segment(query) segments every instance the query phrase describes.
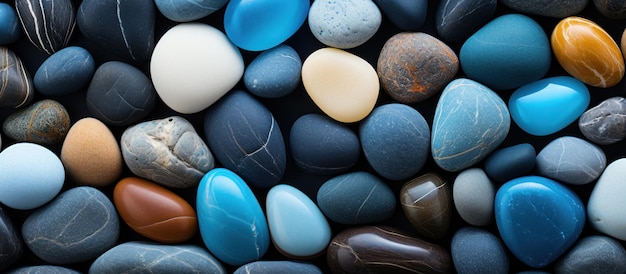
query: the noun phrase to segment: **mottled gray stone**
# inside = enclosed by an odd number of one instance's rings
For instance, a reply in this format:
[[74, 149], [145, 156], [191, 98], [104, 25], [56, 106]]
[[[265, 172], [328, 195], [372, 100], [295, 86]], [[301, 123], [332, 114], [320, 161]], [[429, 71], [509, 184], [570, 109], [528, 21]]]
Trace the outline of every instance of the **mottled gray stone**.
[[35, 92], [31, 76], [25, 68], [20, 58], [10, 49], [0, 45], [0, 79], [3, 79], [0, 82], [0, 108], [8, 107], [17, 108], [28, 104], [32, 101]]
[[554, 140], [544, 147], [538, 154], [536, 160], [536, 165], [538, 174], [562, 182], [577, 185], [587, 184], [595, 180], [599, 177], [606, 166], [606, 157], [603, 151], [598, 147], [580, 138], [568, 136], [564, 136]]
[[509, 260], [507, 255], [507, 251], [502, 242], [498, 237], [485, 230], [473, 227], [463, 227], [454, 234], [451, 244], [451, 252], [453, 263], [458, 274], [481, 273], [508, 273], [509, 269]]
[[597, 10], [603, 15], [611, 19], [626, 19], [626, 0], [592, 0]]
[[626, 251], [620, 242], [610, 237], [604, 236], [596, 235], [583, 238], [576, 243], [572, 248], [555, 263], [554, 269], [556, 274], [566, 273], [571, 274], [578, 273], [582, 274], [589, 273], [626, 273]]
[[167, 118], [143, 122], [126, 129], [121, 138], [121, 150], [125, 163], [135, 175], [148, 179], [165, 186], [177, 188], [186, 188], [198, 185], [203, 175], [214, 167], [214, 159], [212, 153], [189, 121], [179, 116], [174, 116]]
[[7, 117], [3, 123], [2, 128], [3, 132], [9, 137], [17, 141], [22, 141], [31, 142], [44, 145], [48, 145], [57, 144], [63, 141], [69, 130], [71, 123], [69, 114], [63, 105], [56, 101], [48, 99], [44, 99], [33, 104], [25, 108], [18, 110]]
[[580, 13], [586, 6], [589, 0], [565, 0], [561, 1], [545, 0], [500, 0], [500, 3], [510, 8], [523, 13], [558, 18], [563, 18]]
[[5, 274], [80, 274], [81, 272], [76, 271], [72, 269], [59, 266], [49, 265], [40, 265], [36, 266], [25, 266], [13, 269]]
[[71, 0], [57, 0], [53, 1], [45, 0], [16, 0], [15, 5], [16, 11], [21, 23], [25, 35], [31, 43], [41, 50], [50, 55], [63, 48], [67, 45], [72, 35], [75, 24], [75, 10]]
[[495, 187], [482, 169], [476, 168], [470, 168], [459, 173], [454, 182], [453, 187], [453, 199], [455, 207], [463, 220], [472, 225], [479, 226], [484, 226], [492, 223], [494, 216], [494, 203], [496, 191]]
[[311, 5], [308, 16], [308, 23], [312, 33], [319, 41], [328, 46], [345, 49], [357, 47], [370, 39], [377, 31], [381, 24], [382, 19], [382, 15], [375, 3], [370, 0], [336, 0], [334, 1], [314, 1]]
[[303, 274], [322, 274], [323, 272], [316, 266], [312, 264], [303, 262], [287, 261], [256, 261], [244, 265], [235, 270], [234, 274], [248, 274], [252, 273], [257, 274], [290, 274], [294, 273]]
[[601, 145], [613, 144], [622, 140], [626, 137], [626, 98], [620, 97], [613, 97], [603, 101], [596, 106], [584, 112], [579, 119], [578, 125], [580, 130], [586, 138], [595, 143]]

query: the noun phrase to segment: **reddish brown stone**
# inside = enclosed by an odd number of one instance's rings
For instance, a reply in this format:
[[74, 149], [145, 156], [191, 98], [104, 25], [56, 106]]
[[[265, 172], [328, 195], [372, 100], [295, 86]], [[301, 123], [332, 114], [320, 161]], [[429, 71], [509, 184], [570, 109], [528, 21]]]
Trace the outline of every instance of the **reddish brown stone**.
[[445, 181], [435, 174], [428, 173], [410, 181], [403, 186], [400, 192], [400, 202], [405, 215], [421, 235], [433, 239], [438, 239], [443, 237], [449, 232], [452, 206], [452, 199], [450, 187]]

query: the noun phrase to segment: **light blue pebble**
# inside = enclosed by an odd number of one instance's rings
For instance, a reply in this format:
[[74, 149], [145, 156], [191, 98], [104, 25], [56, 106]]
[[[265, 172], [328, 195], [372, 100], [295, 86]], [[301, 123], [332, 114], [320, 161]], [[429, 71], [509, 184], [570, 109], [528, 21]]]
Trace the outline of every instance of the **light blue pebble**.
[[208, 16], [226, 5], [229, 0], [154, 0], [157, 8], [165, 17], [173, 21], [180, 22], [188, 22]]
[[21, 31], [17, 16], [15, 10], [9, 5], [5, 3], [0, 3], [0, 45], [5, 45], [10, 44], [18, 40], [21, 35]]
[[95, 71], [95, 62], [93, 57], [86, 49], [76, 46], [71, 46], [61, 50], [48, 57], [40, 66], [34, 76], [33, 82], [37, 91], [44, 95], [51, 96], [56, 96], [67, 95], [85, 89], [89, 83]]
[[295, 90], [300, 82], [302, 62], [297, 52], [291, 47], [287, 45], [280, 45], [262, 53], [258, 56], [249, 64], [244, 73], [244, 83], [248, 91], [260, 97], [269, 98], [276, 98], [284, 96]]

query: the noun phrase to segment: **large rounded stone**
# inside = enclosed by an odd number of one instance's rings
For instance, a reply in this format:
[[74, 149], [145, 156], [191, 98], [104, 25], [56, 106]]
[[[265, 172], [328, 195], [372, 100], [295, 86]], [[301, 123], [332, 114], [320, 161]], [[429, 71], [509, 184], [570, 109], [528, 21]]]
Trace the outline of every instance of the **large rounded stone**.
[[593, 187], [587, 205], [587, 213], [589, 222], [594, 229], [600, 232], [623, 241], [626, 240], [626, 230], [622, 229], [626, 226], [626, 212], [624, 209], [626, 206], [626, 200], [623, 199], [623, 193], [626, 193], [626, 184], [623, 183], [626, 176], [626, 158], [621, 158], [609, 164]]
[[16, 11], [19, 18], [26, 37], [34, 45], [40, 50], [50, 55], [63, 48], [67, 45], [72, 36], [74, 30], [76, 13], [73, 4], [71, 0], [57, 0], [53, 1], [39, 0], [17, 0], [15, 4]]
[[8, 137], [18, 141], [30, 142], [45, 145], [50, 145], [57, 144], [63, 141], [69, 131], [71, 123], [69, 114], [63, 105], [56, 101], [48, 99], [44, 99], [33, 104], [25, 108], [16, 111], [5, 119], [2, 126], [3, 131]]
[[353, 48], [363, 44], [369, 40], [378, 30], [381, 24], [382, 19], [382, 15], [375, 3], [370, 0], [337, 0], [333, 1], [314, 1], [309, 9], [308, 18], [308, 23], [312, 33], [320, 42], [330, 47], [344, 49]]
[[607, 163], [605, 153], [598, 147], [580, 138], [568, 136], [564, 136], [556, 139], [551, 142], [538, 153], [536, 160], [537, 174], [547, 177], [569, 184], [580, 185], [592, 182], [598, 178], [602, 173]]

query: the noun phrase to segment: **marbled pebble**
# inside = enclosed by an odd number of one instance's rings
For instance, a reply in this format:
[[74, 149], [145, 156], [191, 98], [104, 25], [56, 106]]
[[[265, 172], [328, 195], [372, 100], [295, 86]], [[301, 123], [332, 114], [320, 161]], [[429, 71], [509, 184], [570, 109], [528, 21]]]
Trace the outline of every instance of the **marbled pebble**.
[[626, 98], [620, 97], [613, 97], [603, 101], [599, 104], [589, 109], [582, 114], [578, 121], [578, 126], [582, 134], [589, 140], [600, 145], [609, 145], [620, 141], [626, 138]]
[[22, 141], [35, 143], [45, 145], [50, 145], [57, 144], [63, 141], [69, 131], [71, 124], [69, 114], [63, 105], [56, 101], [48, 99], [44, 99], [33, 104], [25, 108], [15, 111], [4, 120], [2, 127], [3, 133], [9, 137], [17, 141]]
[[243, 77], [244, 83], [248, 91], [260, 97], [269, 98], [276, 98], [285, 96], [294, 91], [300, 83], [301, 77], [302, 62], [298, 54], [292, 47], [283, 44], [263, 52], [259, 55], [246, 67]]
[[626, 201], [623, 197], [623, 193], [626, 193], [626, 184], [623, 183], [626, 176], [626, 158], [621, 158], [614, 161], [609, 164], [593, 187], [587, 205], [587, 209], [588, 221], [595, 230], [622, 241], [626, 241], [626, 230], [623, 229], [626, 227], [626, 212], [624, 209], [626, 206]]
[[315, 265], [309, 263], [296, 261], [256, 261], [244, 265], [236, 269], [232, 274], [247, 274], [251, 273], [258, 274], [289, 274], [293, 273], [304, 274], [322, 274], [323, 272]]
[[528, 143], [524, 143], [499, 149], [491, 153], [485, 160], [484, 170], [489, 177], [500, 183], [504, 183], [512, 179], [526, 175], [532, 171], [535, 166], [536, 160], [536, 152], [533, 146]]
[[606, 17], [613, 19], [626, 19], [626, 1], [622, 0], [593, 0], [593, 3], [597, 11]]
[[494, 219], [494, 203], [496, 188], [482, 169], [476, 168], [470, 168], [459, 173], [455, 179], [452, 188], [452, 194], [455, 208], [462, 219], [471, 225], [478, 226], [485, 226], [491, 224]]
[[330, 47], [345, 49], [357, 47], [368, 41], [378, 30], [381, 24], [382, 19], [382, 15], [375, 3], [370, 0], [334, 0], [332, 1], [314, 1], [310, 8], [308, 15], [308, 24], [314, 37], [324, 44]]
[[170, 20], [178, 22], [188, 22], [203, 18], [215, 12], [220, 9], [228, 3], [228, 0], [154, 0], [156, 6], [160, 13]]
[[59, 96], [71, 94], [80, 91], [88, 85], [95, 71], [95, 61], [91, 53], [84, 48], [77, 46], [70, 46], [60, 50], [50, 56], [40, 65], [35, 74], [33, 80], [34, 85], [37, 91], [42, 94], [48, 96]]
[[68, 44], [72, 36], [74, 29], [76, 12], [72, 0], [57, 0], [53, 1], [39, 0], [20, 0], [15, 2], [16, 11], [25, 35], [32, 44], [42, 51], [50, 55], [63, 48]]
[[21, 107], [29, 104], [33, 99], [35, 91], [30, 74], [29, 73], [24, 66], [20, 58], [10, 49], [8, 47], [0, 46], [0, 79], [4, 79], [0, 83], [0, 107], [4, 108], [8, 107], [15, 108]]
[[604, 152], [597, 146], [577, 137], [567, 136], [563, 136], [554, 140], [544, 147], [538, 154], [536, 160], [537, 174], [547, 177], [566, 183], [576, 185], [580, 185], [590, 183], [597, 179], [602, 173], [607, 164], [607, 160]]
[[11, 265], [17, 261], [22, 255], [24, 251], [24, 246], [21, 240], [20, 234], [16, 227], [13, 225], [13, 221], [5, 213], [1, 206], [0, 209], [0, 271], [7, 269]]
[[402, 187], [399, 194], [399, 200], [405, 215], [409, 221], [420, 235], [430, 239], [440, 239], [447, 235], [449, 231], [452, 218], [452, 196], [450, 184], [438, 175], [434, 173], [427, 173], [405, 183]]
[[373, 0], [385, 16], [397, 27], [402, 30], [409, 31], [416, 31], [425, 23], [428, 12], [428, 0], [414, 0], [410, 1], [400, 0]]
[[487, 231], [479, 228], [469, 227], [462, 227], [456, 232], [452, 238], [451, 247], [451, 252], [453, 263], [458, 274], [481, 273], [499, 273], [504, 274], [509, 273], [509, 261], [506, 248], [499, 238]]
[[566, 273], [573, 274], [596, 273], [623, 273], [626, 262], [626, 251], [620, 241], [607, 236], [593, 235], [581, 239], [565, 254], [555, 263], [554, 270], [556, 274], [562, 274]]
[[589, 1], [587, 0], [574, 0], [562, 1], [540, 0], [500, 0], [501, 4], [520, 12], [535, 15], [557, 18], [562, 18], [580, 13], [587, 5]]
[[453, 42], [461, 42], [469, 37], [481, 27], [492, 19], [496, 11], [497, 4], [497, 0], [443, 0], [438, 3], [435, 21], [437, 34], [445, 41]]
[[16, 42], [20, 38], [22, 34], [20, 24], [16, 12], [13, 7], [6, 3], [0, 3], [0, 45], [7, 45]]

